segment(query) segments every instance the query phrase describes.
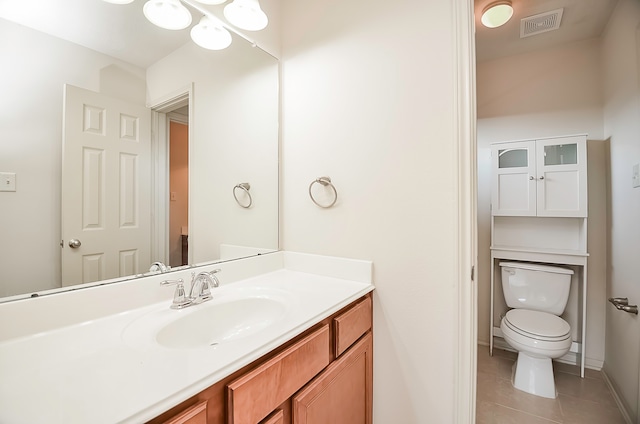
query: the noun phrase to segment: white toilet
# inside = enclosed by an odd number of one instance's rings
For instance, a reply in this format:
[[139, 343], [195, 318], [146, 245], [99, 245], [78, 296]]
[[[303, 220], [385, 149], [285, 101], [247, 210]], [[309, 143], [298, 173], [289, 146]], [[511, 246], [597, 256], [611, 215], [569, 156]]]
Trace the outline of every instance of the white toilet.
[[570, 289], [572, 270], [560, 267], [521, 262], [500, 262], [503, 292], [507, 305], [511, 308], [503, 318], [500, 327], [505, 341], [519, 353], [511, 381], [515, 388], [541, 397], [556, 398], [556, 393], [552, 364], [552, 359], [564, 356], [570, 349], [572, 342], [570, 325], [560, 317], [566, 306]]

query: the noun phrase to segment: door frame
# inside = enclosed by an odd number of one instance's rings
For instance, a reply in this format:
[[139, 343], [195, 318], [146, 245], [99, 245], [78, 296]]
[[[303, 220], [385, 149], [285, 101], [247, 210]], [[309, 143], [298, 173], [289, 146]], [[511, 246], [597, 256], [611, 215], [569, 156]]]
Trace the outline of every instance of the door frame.
[[457, 0], [452, 3], [453, 36], [455, 52], [453, 57], [456, 74], [454, 78], [454, 120], [457, 154], [456, 166], [458, 203], [457, 296], [458, 307], [456, 313], [457, 355], [454, 385], [455, 390], [454, 411], [454, 423], [475, 423], [476, 399], [477, 343], [477, 171], [476, 106], [475, 29], [473, 2], [469, 0]]
[[[151, 198], [151, 260], [169, 263], [169, 179], [169, 125], [171, 120], [177, 120], [169, 113], [185, 105], [189, 108], [188, 123], [191, 127], [193, 120], [193, 98], [194, 84], [192, 83], [187, 86], [166, 95], [150, 103], [151, 113], [151, 142], [152, 172], [151, 183], [152, 187]], [[191, 130], [188, 134], [188, 154], [191, 159], [193, 150], [191, 135]], [[192, 209], [189, 205], [189, 225], [192, 226]], [[192, 263], [192, 249], [189, 249], [189, 263]], [[191, 188], [189, 188], [189, 199], [191, 199]], [[188, 177], [191, 178], [191, 170]], [[190, 235], [190, 241], [194, 238]]]

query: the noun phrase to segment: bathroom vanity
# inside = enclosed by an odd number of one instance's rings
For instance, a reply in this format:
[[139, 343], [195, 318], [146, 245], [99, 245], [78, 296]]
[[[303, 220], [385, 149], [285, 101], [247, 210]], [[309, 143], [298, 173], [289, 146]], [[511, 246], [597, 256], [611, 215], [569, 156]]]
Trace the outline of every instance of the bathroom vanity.
[[278, 423], [371, 423], [372, 381], [372, 301], [369, 293], [340, 311], [326, 318], [299, 336], [157, 417], [151, 423]]
[[371, 262], [274, 251], [270, 254], [197, 268], [208, 271], [220, 267], [220, 287], [212, 290], [213, 300], [181, 310], [170, 309], [173, 289], [159, 285], [164, 279], [188, 278], [190, 271], [161, 274], [125, 282], [25, 300], [0, 304], [0, 376], [0, 422], [21, 423], [142, 423], [282, 423], [371, 422], [372, 400], [372, 303]]

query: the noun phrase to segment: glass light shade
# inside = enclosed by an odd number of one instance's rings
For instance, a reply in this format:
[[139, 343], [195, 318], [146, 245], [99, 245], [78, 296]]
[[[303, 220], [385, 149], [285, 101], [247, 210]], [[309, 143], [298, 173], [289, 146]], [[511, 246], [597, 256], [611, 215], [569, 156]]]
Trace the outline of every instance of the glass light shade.
[[133, 2], [135, 0], [103, 0], [103, 1], [114, 4], [128, 4]]
[[499, 1], [489, 4], [483, 11], [481, 21], [484, 26], [490, 28], [495, 28], [503, 25], [510, 20], [513, 14], [513, 9], [510, 1]]
[[209, 5], [217, 5], [225, 3], [228, 0], [195, 0], [199, 3]]
[[192, 17], [188, 9], [181, 4], [178, 0], [150, 0], [144, 4], [143, 13], [148, 20], [159, 27], [171, 30], [180, 30], [188, 27], [191, 23]]
[[231, 44], [232, 40], [231, 33], [218, 22], [205, 16], [203, 16], [198, 24], [192, 28], [190, 34], [193, 41], [201, 47], [211, 50], [221, 50], [226, 48]]
[[268, 19], [266, 15], [260, 7], [258, 0], [235, 0], [224, 8], [224, 16], [233, 25], [242, 29], [253, 31], [264, 29], [268, 23]]

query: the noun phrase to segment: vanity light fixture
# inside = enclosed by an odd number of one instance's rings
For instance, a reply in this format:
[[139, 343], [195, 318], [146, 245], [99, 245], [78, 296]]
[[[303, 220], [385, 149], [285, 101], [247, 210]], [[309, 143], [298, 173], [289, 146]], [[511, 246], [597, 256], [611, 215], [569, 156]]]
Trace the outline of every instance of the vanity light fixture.
[[268, 23], [268, 19], [266, 15], [260, 7], [258, 0], [236, 0], [224, 7], [224, 16], [230, 23], [239, 28], [251, 31], [256, 31], [264, 29]]
[[[216, 6], [224, 3], [228, 0], [147, 0], [143, 7], [143, 13], [150, 22], [162, 28], [172, 30], [180, 30], [189, 27], [192, 21], [191, 11], [185, 6], [187, 6], [203, 15], [199, 23], [192, 28], [190, 34], [193, 41], [202, 48], [213, 50], [221, 50], [231, 45], [232, 39], [230, 31], [249, 42], [255, 47], [256, 43], [230, 25], [224, 23], [208, 10], [197, 3]], [[268, 23], [268, 18], [260, 7], [258, 0], [235, 0], [224, 8], [223, 13], [228, 21], [237, 27], [243, 29], [253, 31], [264, 29]], [[102, 0], [109, 3], [118, 4], [129, 4], [135, 0]]]
[[225, 3], [228, 0], [195, 0], [202, 4], [211, 5], [217, 5]]
[[201, 19], [199, 23], [192, 28], [190, 34], [193, 41], [201, 47], [211, 50], [221, 50], [226, 48], [231, 44], [232, 40], [231, 34], [229, 32], [217, 19], [205, 15]]
[[177, 0], [148, 0], [143, 7], [143, 13], [148, 20], [154, 24], [162, 28], [172, 30], [179, 30], [187, 28], [191, 24], [192, 18], [191, 14], [188, 9]]
[[512, 2], [509, 0], [501, 0], [489, 3], [483, 10], [482, 13], [481, 21], [484, 26], [490, 28], [494, 28], [499, 27], [508, 22], [513, 15], [513, 11]]

